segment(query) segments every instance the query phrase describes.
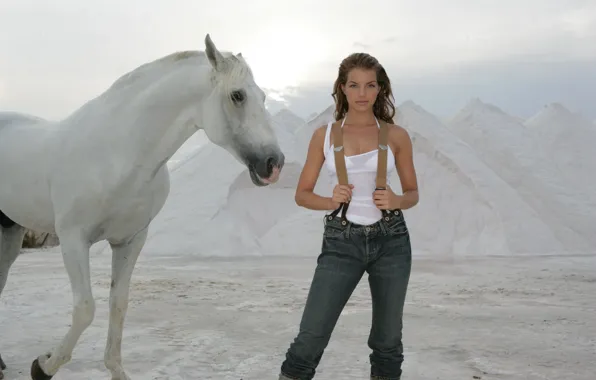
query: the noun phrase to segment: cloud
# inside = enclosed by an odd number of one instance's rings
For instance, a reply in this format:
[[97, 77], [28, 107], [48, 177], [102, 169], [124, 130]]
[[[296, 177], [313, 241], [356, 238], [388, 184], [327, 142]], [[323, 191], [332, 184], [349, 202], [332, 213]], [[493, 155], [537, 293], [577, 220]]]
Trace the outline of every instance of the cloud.
[[[391, 79], [396, 105], [411, 99], [442, 118], [451, 118], [471, 97], [479, 97], [483, 100], [497, 105], [512, 114], [522, 117], [529, 117], [545, 104], [556, 101], [563, 103], [572, 110], [581, 112], [592, 119], [596, 118], [596, 110], [593, 106], [594, 92], [596, 85], [596, 60], [589, 62], [546, 62], [540, 63], [520, 61], [503, 63], [487, 62], [453, 65], [427, 74], [409, 77], [400, 75], [398, 68], [390, 64], [387, 69]], [[314, 84], [293, 90], [291, 94], [282, 94], [286, 105], [299, 115], [306, 117], [314, 111], [320, 112], [332, 103], [331, 87], [336, 77], [330, 76], [327, 80], [327, 84]]]
[[[241, 51], [253, 68], [258, 81], [270, 90], [270, 105], [288, 104], [302, 114], [309, 114], [332, 101], [330, 93], [340, 60], [354, 51], [366, 51], [376, 56], [388, 69], [400, 94], [413, 94], [427, 99], [438, 109], [476, 91], [498, 98], [506, 89], [526, 94], [518, 108], [529, 108], [546, 97], [538, 89], [551, 91], [550, 97], [563, 97], [581, 108], [594, 96], [585, 89], [594, 83], [588, 65], [596, 61], [596, 3], [592, 0], [503, 0], [401, 1], [371, 0], [366, 6], [384, 16], [381, 23], [377, 17], [363, 17], [359, 10], [363, 2], [354, 0], [304, 0], [298, 3], [276, 2], [266, 0], [215, 2], [206, 7], [193, 0], [178, 0], [175, 4], [156, 0], [146, 0], [141, 8], [138, 2], [59, 0], [44, 2], [29, 0], [3, 0], [0, 4], [0, 42], [3, 54], [0, 63], [4, 93], [1, 107], [20, 110], [51, 118], [62, 117], [109, 86], [117, 77], [143, 63], [176, 50], [187, 49], [202, 49], [205, 34], [210, 33], [217, 45], [226, 50]], [[446, 94], [438, 100], [432, 100], [434, 91]]]

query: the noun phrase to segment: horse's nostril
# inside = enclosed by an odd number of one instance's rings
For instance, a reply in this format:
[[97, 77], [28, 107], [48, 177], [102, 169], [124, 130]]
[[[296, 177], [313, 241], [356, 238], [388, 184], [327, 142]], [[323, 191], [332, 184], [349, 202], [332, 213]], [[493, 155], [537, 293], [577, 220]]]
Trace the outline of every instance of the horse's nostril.
[[272, 172], [275, 165], [275, 161], [274, 157], [269, 157], [266, 161], [267, 174]]

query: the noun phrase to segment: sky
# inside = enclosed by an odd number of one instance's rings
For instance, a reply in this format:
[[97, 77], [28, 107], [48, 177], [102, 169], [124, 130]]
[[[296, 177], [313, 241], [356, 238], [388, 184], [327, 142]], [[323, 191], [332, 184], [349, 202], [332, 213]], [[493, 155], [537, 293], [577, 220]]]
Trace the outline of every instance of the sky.
[[0, 110], [18, 111], [52, 119], [64, 117], [103, 91], [119, 76], [143, 63], [178, 50], [202, 50], [207, 32], [220, 49], [242, 53], [252, 67], [257, 83], [268, 92], [268, 104], [273, 113], [283, 105], [304, 118], [332, 104], [331, 91], [341, 59], [353, 52], [362, 51], [372, 54], [383, 64], [391, 78], [396, 104], [410, 99], [441, 118], [451, 117], [472, 98], [479, 98], [519, 117], [530, 117], [547, 103], [556, 102], [596, 120], [596, 0], [377, 0], [336, 0], [312, 1], [238, 0], [216, 1], [192, 0], [56, 0], [49, 2], [26, 0], [1, 0], [0, 8]]

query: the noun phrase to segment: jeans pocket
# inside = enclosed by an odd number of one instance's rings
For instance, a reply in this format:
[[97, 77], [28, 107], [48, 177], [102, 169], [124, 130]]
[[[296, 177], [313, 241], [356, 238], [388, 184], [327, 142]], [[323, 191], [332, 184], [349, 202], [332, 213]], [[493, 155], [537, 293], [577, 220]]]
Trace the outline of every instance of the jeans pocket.
[[387, 230], [387, 234], [390, 236], [399, 236], [404, 235], [408, 233], [408, 228], [402, 212], [401, 210], [395, 210], [383, 215], [383, 221]]
[[332, 223], [328, 223], [330, 224], [325, 225], [324, 232], [324, 237], [328, 239], [343, 239], [345, 236], [345, 228], [344, 228]]

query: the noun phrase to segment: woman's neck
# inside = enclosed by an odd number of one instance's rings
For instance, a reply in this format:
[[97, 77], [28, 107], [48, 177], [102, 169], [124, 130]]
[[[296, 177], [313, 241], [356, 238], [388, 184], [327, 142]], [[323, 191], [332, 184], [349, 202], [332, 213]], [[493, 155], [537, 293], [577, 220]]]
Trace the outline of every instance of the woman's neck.
[[346, 124], [361, 126], [363, 126], [372, 124], [376, 124], [376, 120], [373, 112], [367, 112], [347, 111], [346, 116], [345, 114]]

